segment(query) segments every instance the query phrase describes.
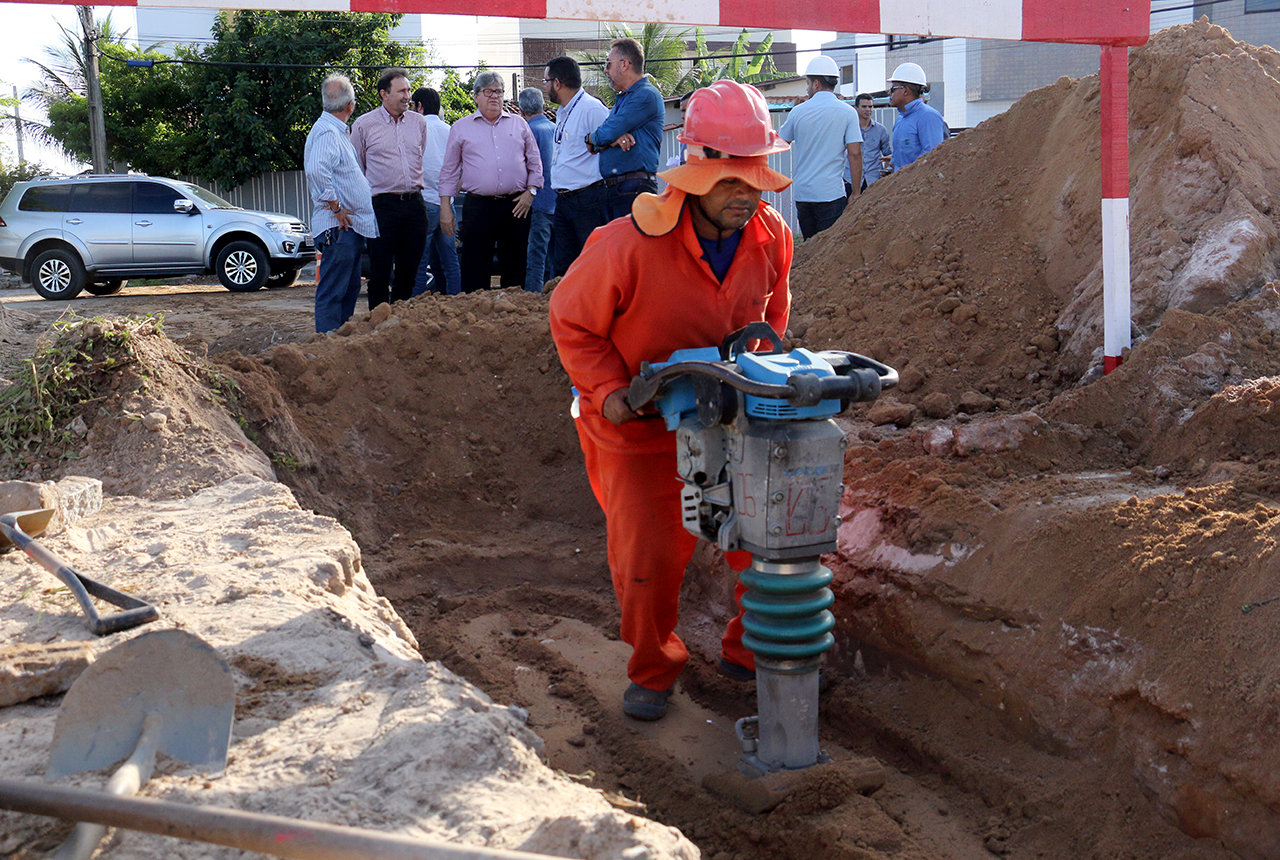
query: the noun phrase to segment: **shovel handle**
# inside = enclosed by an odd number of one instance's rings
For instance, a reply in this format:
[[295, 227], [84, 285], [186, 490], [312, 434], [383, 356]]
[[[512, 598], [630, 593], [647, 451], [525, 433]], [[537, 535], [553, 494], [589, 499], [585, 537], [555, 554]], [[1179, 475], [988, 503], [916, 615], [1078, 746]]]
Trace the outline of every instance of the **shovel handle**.
[[[129, 629], [155, 620], [160, 616], [156, 607], [81, 574], [73, 567], [24, 532], [17, 521], [17, 514], [0, 515], [0, 534], [31, 558], [56, 576], [68, 587], [86, 615], [90, 631], [96, 635], [103, 636]], [[100, 616], [90, 599], [91, 595], [126, 610], [107, 616]]]
[[[108, 795], [132, 797], [150, 777], [153, 771], [163, 720], [159, 712], [151, 712], [146, 715], [138, 743], [133, 753], [112, 776], [105, 787]], [[71, 835], [58, 849], [50, 860], [88, 860], [106, 835], [107, 827], [99, 823], [79, 822]]]
[[85, 821], [300, 860], [452, 860], [549, 860], [547, 855], [435, 842], [400, 835], [208, 806], [199, 807], [145, 798], [112, 796], [91, 790], [0, 779], [0, 808], [75, 821]]

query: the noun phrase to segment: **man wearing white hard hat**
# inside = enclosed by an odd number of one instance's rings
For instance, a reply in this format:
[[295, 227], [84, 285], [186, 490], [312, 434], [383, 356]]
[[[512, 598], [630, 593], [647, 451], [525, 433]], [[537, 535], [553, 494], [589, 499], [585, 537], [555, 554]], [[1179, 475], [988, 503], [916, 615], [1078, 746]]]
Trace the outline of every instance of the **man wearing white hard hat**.
[[[846, 165], [855, 177], [862, 173], [862, 136], [858, 114], [852, 106], [838, 99], [834, 91], [839, 81], [839, 70], [833, 58], [819, 55], [808, 63], [805, 73], [808, 79], [808, 98], [792, 109], [779, 131], [780, 137], [793, 144], [793, 198], [796, 202], [797, 219], [806, 240], [833, 225], [843, 212], [849, 200], [843, 180]], [[855, 186], [851, 195], [856, 197], [860, 189]]]
[[921, 97], [927, 86], [924, 70], [917, 63], [901, 63], [892, 74], [888, 91], [891, 106], [899, 110], [899, 117], [893, 128], [892, 141], [892, 165], [895, 170], [905, 167], [933, 149], [949, 136], [950, 132], [941, 114], [925, 103]]

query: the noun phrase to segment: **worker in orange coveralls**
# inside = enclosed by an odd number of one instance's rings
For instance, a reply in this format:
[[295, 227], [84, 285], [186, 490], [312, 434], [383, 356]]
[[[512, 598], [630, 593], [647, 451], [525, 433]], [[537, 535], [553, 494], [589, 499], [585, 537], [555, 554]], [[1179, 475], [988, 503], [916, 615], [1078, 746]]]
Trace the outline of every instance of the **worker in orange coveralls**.
[[[626, 670], [631, 683], [623, 697], [623, 712], [636, 719], [655, 720], [664, 716], [673, 684], [689, 658], [687, 648], [675, 632], [681, 583], [697, 539], [682, 526], [679, 482], [676, 477], [675, 435], [655, 412], [634, 413], [624, 398], [643, 361], [665, 361], [677, 349], [718, 346], [728, 334], [761, 319], [785, 334], [790, 305], [789, 274], [793, 251], [792, 233], [778, 212], [760, 199], [762, 190], [781, 191], [791, 180], [768, 167], [767, 155], [789, 148], [772, 129], [764, 97], [753, 87], [722, 80], [693, 94], [680, 140], [688, 145], [688, 162], [660, 174], [669, 186], [662, 195], [642, 194], [635, 202], [630, 216], [597, 228], [550, 298], [550, 327], [563, 365], [579, 393], [576, 424], [590, 482], [607, 520], [609, 566], [621, 611], [621, 638], [634, 648]], [[744, 681], [754, 679], [754, 656], [742, 646], [741, 613], [723, 634], [720, 671]], [[740, 571], [751, 562], [747, 552], [731, 553], [730, 565]]]

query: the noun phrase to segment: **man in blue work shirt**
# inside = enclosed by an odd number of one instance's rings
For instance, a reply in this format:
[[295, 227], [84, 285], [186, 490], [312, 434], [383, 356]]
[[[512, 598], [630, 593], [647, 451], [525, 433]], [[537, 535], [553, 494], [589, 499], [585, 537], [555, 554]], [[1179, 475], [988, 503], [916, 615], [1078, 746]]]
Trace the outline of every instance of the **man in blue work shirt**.
[[899, 116], [892, 133], [892, 164], [895, 171], [914, 162], [949, 137], [950, 132], [941, 114], [925, 103], [921, 97], [927, 85], [924, 69], [916, 63], [903, 63], [896, 68], [890, 81], [889, 93], [890, 105], [899, 110]]
[[801, 233], [806, 240], [833, 225], [843, 212], [850, 198], [858, 195], [861, 186], [846, 191], [844, 180], [846, 168], [860, 176], [862, 169], [862, 136], [857, 112], [853, 107], [837, 98], [834, 92], [839, 80], [839, 69], [830, 57], [819, 56], [810, 61], [805, 72], [808, 79], [808, 96], [791, 110], [779, 131], [783, 140], [793, 143], [793, 194]]
[[535, 196], [532, 206], [526, 265], [525, 291], [540, 292], [546, 280], [550, 279], [550, 252], [553, 218], [556, 207], [556, 195], [552, 190], [552, 172], [555, 126], [545, 115], [545, 103], [541, 88], [529, 87], [520, 92], [518, 102], [522, 117], [527, 121], [537, 143], [543, 166], [543, 192]]
[[855, 98], [855, 108], [858, 114], [863, 138], [862, 151], [863, 170], [861, 181], [861, 188], [864, 192], [868, 186], [882, 176], [882, 168], [887, 168], [887, 163], [892, 153], [889, 130], [873, 118], [874, 101], [870, 94], [860, 93]]
[[659, 152], [663, 131], [665, 108], [661, 92], [644, 74], [644, 56], [642, 47], [635, 39], [621, 38], [612, 42], [605, 69], [610, 84], [618, 94], [608, 118], [597, 129], [586, 136], [588, 150], [600, 153], [600, 169], [605, 186], [606, 209], [609, 220], [630, 215], [632, 202], [643, 192], [656, 193]]

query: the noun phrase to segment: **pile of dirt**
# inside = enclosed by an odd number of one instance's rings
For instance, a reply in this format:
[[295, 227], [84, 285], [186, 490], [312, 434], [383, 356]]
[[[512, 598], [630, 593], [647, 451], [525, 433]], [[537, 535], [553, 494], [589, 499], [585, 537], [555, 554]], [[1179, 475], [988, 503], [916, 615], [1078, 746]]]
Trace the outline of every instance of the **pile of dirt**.
[[[551, 342], [544, 297], [513, 290], [456, 297], [425, 296], [408, 303], [380, 307], [346, 324], [337, 335], [276, 347], [257, 357], [231, 356], [220, 359], [240, 390], [237, 407], [250, 433], [280, 467], [281, 479], [292, 486], [306, 504], [345, 523], [389, 577], [409, 577], [423, 565], [462, 566], [437, 587], [465, 591], [478, 579], [491, 585], [539, 578], [549, 559], [562, 559], [576, 570], [584, 563], [578, 538], [565, 525], [600, 529], [603, 520], [589, 492], [570, 415], [570, 387]], [[588, 565], [598, 571], [602, 559], [592, 554]], [[378, 583], [396, 596], [396, 583]]]
[[[795, 331], [808, 346], [854, 349], [889, 362], [904, 374], [896, 397], [930, 417], [1041, 403], [1101, 370], [1101, 243], [1098, 76], [1092, 76], [1033, 91], [1005, 112], [940, 147], [915, 164], [872, 185], [834, 227], [798, 248], [795, 267]], [[1163, 30], [1130, 56], [1131, 118], [1132, 316], [1139, 338], [1154, 329], [1170, 307], [1202, 312], [1253, 295], [1276, 276], [1280, 242], [1272, 203], [1280, 192], [1280, 139], [1266, 118], [1280, 115], [1280, 52], [1236, 42], [1222, 28], [1202, 22]]]
[[3, 393], [5, 408], [18, 414], [6, 427], [10, 437], [0, 449], [0, 468], [23, 481], [76, 474], [97, 476], [108, 494], [164, 498], [184, 497], [240, 473], [275, 480], [271, 464], [257, 447], [251, 445], [224, 407], [220, 383], [207, 363], [178, 347], [165, 335], [159, 319], [83, 318], [73, 317], [44, 333], [23, 376]]

